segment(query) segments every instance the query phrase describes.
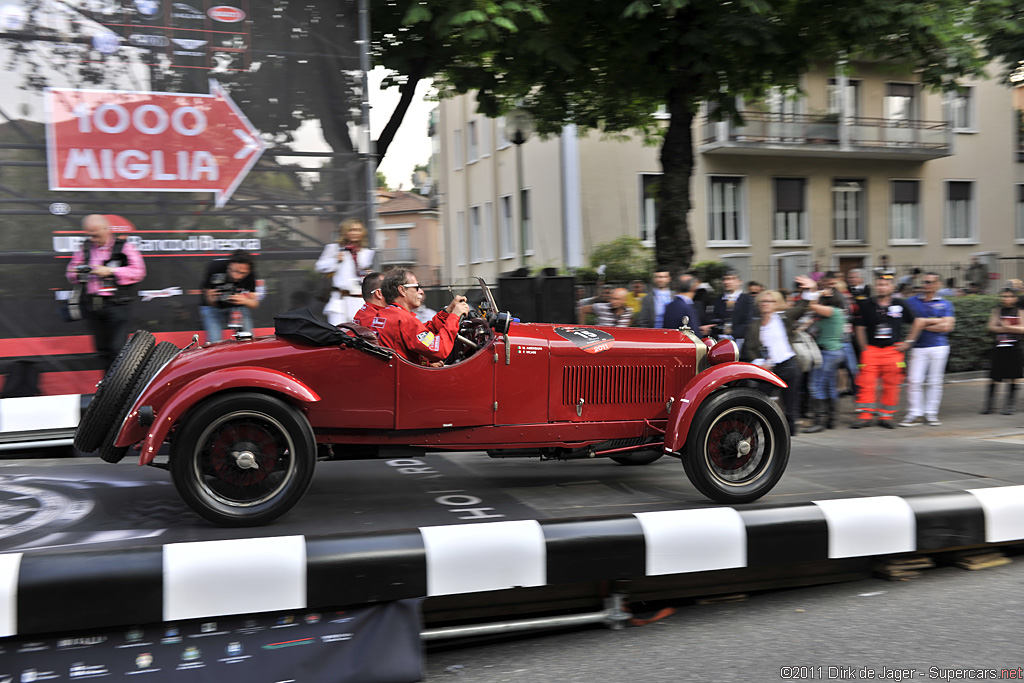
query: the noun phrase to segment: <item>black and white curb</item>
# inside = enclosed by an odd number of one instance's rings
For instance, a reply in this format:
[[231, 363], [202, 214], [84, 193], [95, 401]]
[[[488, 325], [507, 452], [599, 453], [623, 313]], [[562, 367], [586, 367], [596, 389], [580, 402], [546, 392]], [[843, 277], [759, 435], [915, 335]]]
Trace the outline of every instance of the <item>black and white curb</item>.
[[70, 446], [85, 407], [92, 396], [75, 394], [0, 399], [0, 451], [34, 447]]
[[479, 522], [364, 535], [288, 536], [170, 544], [159, 547], [98, 551], [50, 551], [0, 554], [0, 637], [277, 611], [349, 606], [409, 598], [440, 596], [608, 579], [624, 579], [907, 553], [1024, 540], [1024, 485], [904, 497], [888, 496], [818, 501], [803, 504], [746, 509], [714, 508], [639, 513], [612, 517], [560, 520]]

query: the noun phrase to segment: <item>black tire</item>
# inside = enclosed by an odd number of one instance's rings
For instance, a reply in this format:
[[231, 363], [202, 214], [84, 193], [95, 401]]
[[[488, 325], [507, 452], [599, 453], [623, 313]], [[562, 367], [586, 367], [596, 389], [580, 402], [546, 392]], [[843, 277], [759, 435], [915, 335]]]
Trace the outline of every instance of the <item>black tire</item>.
[[729, 388], [714, 394], [702, 403], [691, 426], [682, 458], [685, 471], [692, 484], [703, 494], [714, 501], [725, 504], [751, 503], [769, 492], [778, 482], [785, 470], [790, 452], [790, 437], [785, 417], [776, 403], [761, 392], [745, 388]]
[[136, 375], [154, 347], [155, 339], [152, 334], [144, 330], [137, 330], [129, 339], [113, 362], [100, 383], [77, 428], [73, 443], [76, 449], [89, 454], [99, 448], [112, 425], [117, 413], [133, 383]]
[[[231, 527], [255, 526], [269, 523], [291, 509], [301, 498], [310, 484], [316, 463], [316, 447], [313, 432], [304, 416], [297, 410], [279, 398], [257, 393], [227, 393], [210, 399], [188, 413], [172, 444], [170, 470], [175, 487], [188, 506], [203, 518], [220, 525]], [[249, 462], [239, 460], [239, 453]]]
[[112, 422], [111, 427], [105, 436], [99, 449], [99, 457], [108, 463], [118, 463], [126, 454], [129, 447], [115, 447], [114, 443], [121, 426], [135, 402], [141, 394], [143, 390], [163, 366], [177, 355], [181, 351], [176, 345], [170, 342], [162, 342], [156, 345], [135, 377], [134, 381], [120, 409]]

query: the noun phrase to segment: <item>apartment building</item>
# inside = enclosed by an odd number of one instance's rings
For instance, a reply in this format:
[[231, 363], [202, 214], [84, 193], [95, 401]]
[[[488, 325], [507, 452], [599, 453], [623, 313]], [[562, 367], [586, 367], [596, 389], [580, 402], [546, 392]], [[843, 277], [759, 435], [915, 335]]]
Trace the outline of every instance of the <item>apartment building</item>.
[[[969, 81], [953, 95], [934, 92], [878, 63], [850, 63], [845, 69], [823, 68], [803, 77], [800, 95], [775, 90], [759, 102], [741, 102], [742, 120], [713, 121], [705, 110], [695, 123], [696, 162], [691, 189], [694, 205], [689, 219], [697, 260], [724, 260], [742, 273], [781, 287], [817, 263], [823, 268], [873, 267], [884, 253], [893, 264], [966, 263], [975, 255], [998, 271], [1002, 259], [1024, 259], [1024, 163], [1020, 162], [1019, 121], [1013, 89], [995, 80]], [[437, 163], [446, 255], [445, 271], [454, 277], [481, 275], [490, 279], [526, 264], [531, 267], [584, 265], [593, 246], [623, 234], [636, 236], [653, 246], [660, 167], [657, 150], [636, 139], [604, 139], [596, 132], [581, 136], [571, 125], [547, 141], [532, 137], [518, 148], [507, 141], [502, 122], [477, 115], [472, 95], [440, 102]]]

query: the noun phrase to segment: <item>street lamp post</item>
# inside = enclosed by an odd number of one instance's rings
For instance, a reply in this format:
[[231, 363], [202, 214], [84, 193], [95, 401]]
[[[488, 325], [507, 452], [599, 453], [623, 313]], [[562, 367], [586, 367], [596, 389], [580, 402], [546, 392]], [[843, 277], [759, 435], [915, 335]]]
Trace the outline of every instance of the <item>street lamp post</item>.
[[522, 146], [529, 138], [534, 129], [533, 117], [526, 110], [516, 109], [506, 113], [504, 132], [506, 137], [516, 148], [517, 184], [519, 199], [521, 263], [522, 267], [527, 267], [528, 257], [528, 241], [524, 194], [522, 151]]

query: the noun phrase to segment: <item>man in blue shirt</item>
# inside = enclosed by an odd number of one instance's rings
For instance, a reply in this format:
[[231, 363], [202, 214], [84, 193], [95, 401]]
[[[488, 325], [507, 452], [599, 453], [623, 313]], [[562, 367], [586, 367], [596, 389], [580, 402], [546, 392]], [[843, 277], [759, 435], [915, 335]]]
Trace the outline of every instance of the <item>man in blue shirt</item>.
[[696, 277], [689, 275], [684, 275], [678, 280], [676, 297], [665, 307], [663, 328], [670, 329], [676, 329], [682, 326], [684, 318], [688, 318], [688, 325], [698, 336], [703, 337], [708, 335], [713, 325], [702, 325], [699, 306], [694, 303], [694, 296], [700, 284]]
[[653, 272], [652, 283], [652, 288], [648, 295], [641, 300], [641, 308], [634, 320], [634, 327], [662, 328], [665, 308], [671, 301], [673, 296], [669, 287], [671, 280], [670, 272], [665, 269], [660, 269]]
[[[939, 426], [938, 413], [943, 391], [944, 372], [950, 350], [947, 334], [953, 331], [955, 324], [955, 312], [952, 303], [936, 295], [941, 283], [939, 274], [927, 272], [922, 281], [922, 293], [906, 300], [915, 318], [913, 333], [908, 337], [917, 339], [911, 352], [908, 375], [908, 410], [900, 426], [914, 426], [922, 416], [928, 426]], [[924, 382], [928, 386], [922, 391]]]

